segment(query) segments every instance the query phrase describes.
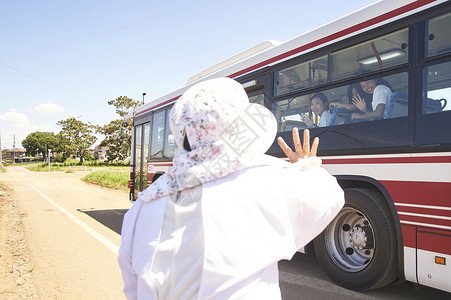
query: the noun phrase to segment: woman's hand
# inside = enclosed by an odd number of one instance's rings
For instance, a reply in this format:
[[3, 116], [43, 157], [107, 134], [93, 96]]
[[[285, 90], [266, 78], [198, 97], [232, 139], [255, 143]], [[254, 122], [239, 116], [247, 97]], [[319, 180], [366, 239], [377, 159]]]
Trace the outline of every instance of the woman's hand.
[[358, 94], [353, 97], [352, 102], [362, 113], [364, 113], [368, 111], [367, 109], [365, 100]]
[[303, 146], [300, 140], [298, 128], [293, 128], [292, 132], [295, 149], [294, 153], [291, 148], [285, 142], [282, 137], [278, 137], [278, 144], [289, 159], [292, 164], [298, 161], [303, 158], [313, 157], [316, 156], [317, 150], [319, 143], [319, 139], [317, 136], [314, 140], [310, 150], [310, 134], [308, 129], [304, 129], [304, 136], [303, 138], [304, 144]]
[[308, 113], [303, 113], [298, 115], [300, 115], [300, 120], [308, 126], [306, 127], [313, 127], [314, 125], [313, 121], [312, 120], [308, 115]]

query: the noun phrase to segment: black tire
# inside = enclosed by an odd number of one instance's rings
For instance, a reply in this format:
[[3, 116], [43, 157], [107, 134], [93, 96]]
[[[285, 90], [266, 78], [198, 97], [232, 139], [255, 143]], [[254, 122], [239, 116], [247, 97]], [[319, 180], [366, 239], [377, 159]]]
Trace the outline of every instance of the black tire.
[[384, 200], [379, 193], [365, 189], [345, 189], [345, 205], [338, 215], [314, 241], [315, 251], [320, 264], [331, 279], [340, 286], [351, 290], [362, 291], [383, 287], [393, 282], [398, 276], [397, 245], [395, 231], [390, 212], [384, 204]]

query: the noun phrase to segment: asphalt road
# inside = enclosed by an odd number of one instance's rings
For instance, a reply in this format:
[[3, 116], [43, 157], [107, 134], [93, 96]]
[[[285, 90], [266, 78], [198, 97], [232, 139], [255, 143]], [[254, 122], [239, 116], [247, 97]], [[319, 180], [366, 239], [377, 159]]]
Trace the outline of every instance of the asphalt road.
[[[0, 181], [13, 188], [24, 227], [24, 234], [32, 265], [31, 276], [36, 293], [42, 298], [61, 299], [124, 299], [122, 292], [122, 281], [116, 259], [120, 241], [120, 230], [123, 215], [130, 206], [126, 192], [107, 189], [85, 183], [79, 179], [84, 176], [85, 172], [67, 173], [33, 173], [22, 167], [8, 167], [8, 172], [0, 174]], [[358, 293], [344, 289], [331, 282], [320, 268], [314, 255], [296, 254], [292, 261], [280, 261], [280, 284], [284, 300], [299, 299], [451, 299], [451, 294], [410, 283], [404, 283], [365, 293]]]

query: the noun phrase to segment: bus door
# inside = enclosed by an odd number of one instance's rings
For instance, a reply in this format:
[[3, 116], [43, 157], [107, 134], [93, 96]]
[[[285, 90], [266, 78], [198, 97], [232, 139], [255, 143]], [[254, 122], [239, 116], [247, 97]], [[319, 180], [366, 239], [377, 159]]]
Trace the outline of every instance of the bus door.
[[150, 130], [150, 122], [144, 124], [136, 126], [135, 129], [135, 169], [134, 192], [134, 197], [136, 200], [138, 192], [144, 190], [147, 186], [147, 163], [149, 152]]

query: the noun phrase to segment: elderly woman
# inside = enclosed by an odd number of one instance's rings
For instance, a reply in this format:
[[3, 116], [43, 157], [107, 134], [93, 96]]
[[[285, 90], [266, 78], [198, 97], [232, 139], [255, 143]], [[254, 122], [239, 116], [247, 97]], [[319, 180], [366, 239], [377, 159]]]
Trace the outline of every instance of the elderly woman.
[[118, 258], [125, 284], [124, 292], [129, 299], [281, 299], [278, 281], [278, 261], [290, 258], [324, 229], [340, 210], [344, 203], [343, 193], [335, 179], [320, 167], [321, 161], [315, 156], [318, 143], [316, 138], [310, 151], [308, 130], [304, 132], [304, 145], [302, 146], [297, 130], [292, 131], [296, 151], [291, 150], [281, 138], [279, 143], [292, 163], [263, 154], [273, 143], [278, 125], [271, 112], [261, 105], [249, 103], [246, 93], [239, 83], [226, 77], [202, 82], [190, 88], [177, 101], [170, 113], [170, 126], [179, 147], [183, 149], [173, 160], [173, 169], [162, 176], [139, 195], [138, 199], [125, 216], [122, 231], [122, 241]]

